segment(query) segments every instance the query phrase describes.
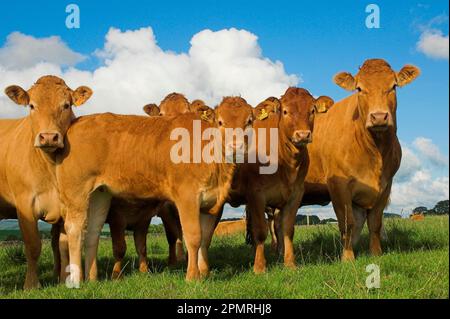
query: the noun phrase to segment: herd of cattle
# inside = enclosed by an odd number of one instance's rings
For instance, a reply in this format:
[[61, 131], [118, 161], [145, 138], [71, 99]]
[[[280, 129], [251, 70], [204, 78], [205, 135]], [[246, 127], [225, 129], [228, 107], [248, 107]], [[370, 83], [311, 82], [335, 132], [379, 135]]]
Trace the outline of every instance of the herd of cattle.
[[[27, 262], [25, 288], [38, 288], [38, 260], [41, 250], [38, 219], [53, 224], [52, 239], [55, 267], [61, 281], [78, 285], [80, 280], [97, 280], [97, 251], [100, 233], [105, 222], [110, 224], [115, 262], [112, 277], [120, 276], [126, 248], [124, 230], [132, 230], [142, 273], [147, 271], [146, 243], [148, 227], [152, 217], [158, 215], [163, 221], [169, 245], [169, 264], [185, 260], [183, 242], [187, 250], [187, 280], [196, 280], [209, 274], [208, 248], [226, 202], [233, 206], [246, 205], [247, 230], [255, 251], [254, 273], [263, 273], [266, 268], [264, 243], [270, 229], [279, 252], [284, 254], [284, 266], [296, 267], [293, 241], [295, 217], [299, 206], [333, 204], [342, 238], [342, 260], [354, 260], [353, 248], [366, 221], [369, 229], [370, 250], [373, 255], [381, 254], [380, 234], [384, 207], [388, 204], [393, 178], [400, 165], [401, 149], [396, 133], [396, 88], [405, 86], [421, 73], [415, 66], [407, 65], [397, 73], [381, 58], [364, 61], [356, 76], [342, 71], [334, 77], [334, 83], [354, 94], [336, 103], [326, 95], [315, 99], [306, 89], [290, 87], [281, 98], [270, 97], [254, 108], [241, 97], [226, 97], [213, 109], [200, 100], [190, 102], [181, 94], [171, 93], [158, 105], [145, 105], [144, 110], [149, 116], [106, 114], [96, 114], [75, 118], [72, 108], [84, 104], [94, 92], [84, 85], [72, 91], [60, 77], [43, 76], [27, 91], [15, 85], [6, 88], [5, 93], [15, 103], [29, 108], [29, 115], [20, 119], [0, 119], [0, 219], [18, 219], [23, 237]], [[272, 174], [260, 174], [258, 168], [263, 164], [227, 162], [174, 163], [170, 157], [170, 150], [176, 142], [170, 138], [171, 130], [182, 127], [191, 132], [193, 120], [200, 120], [202, 133], [209, 128], [224, 129], [278, 128], [278, 146], [277, 171]], [[236, 151], [244, 143], [248, 149], [248, 140], [236, 141], [224, 146]], [[273, 223], [267, 227], [266, 214]], [[84, 272], [81, 266], [84, 251]]]

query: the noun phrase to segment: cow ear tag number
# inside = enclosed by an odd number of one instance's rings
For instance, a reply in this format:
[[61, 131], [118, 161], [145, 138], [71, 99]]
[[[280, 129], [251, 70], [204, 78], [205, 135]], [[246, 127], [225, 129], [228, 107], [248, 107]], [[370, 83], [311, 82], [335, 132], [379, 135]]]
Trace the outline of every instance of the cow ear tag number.
[[207, 111], [202, 111], [202, 112], [201, 116], [200, 116], [202, 120], [207, 121], [209, 120], [208, 116]]
[[267, 118], [268, 118], [269, 115], [267, 111], [265, 111], [267, 110], [263, 108], [260, 113], [257, 117], [258, 120], [263, 120]]

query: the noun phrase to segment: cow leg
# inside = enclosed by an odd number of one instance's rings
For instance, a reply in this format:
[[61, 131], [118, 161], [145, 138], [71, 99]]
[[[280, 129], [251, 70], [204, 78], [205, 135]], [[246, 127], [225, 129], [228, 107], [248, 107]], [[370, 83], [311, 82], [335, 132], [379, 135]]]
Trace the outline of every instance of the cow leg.
[[134, 230], [134, 239], [135, 247], [139, 257], [139, 271], [143, 273], [148, 273], [147, 249], [147, 238], [148, 230], [151, 220], [151, 216], [150, 218], [146, 217], [145, 219], [141, 220]]
[[275, 235], [277, 242], [277, 251], [280, 256], [284, 251], [284, 243], [282, 230], [281, 223], [281, 217], [280, 210], [276, 208], [274, 215], [274, 229]]
[[182, 199], [176, 201], [181, 223], [183, 234], [187, 249], [188, 255], [188, 262], [186, 278], [187, 281], [197, 280], [200, 279], [200, 273], [198, 267], [198, 254], [201, 243], [200, 211], [198, 199], [190, 197], [192, 198], [182, 200]]
[[68, 238], [63, 225], [60, 225], [59, 244], [59, 252], [61, 263], [59, 279], [60, 279], [60, 283], [65, 283], [67, 277], [68, 271], [67, 267], [69, 266], [69, 253]]
[[368, 212], [367, 217], [367, 221], [369, 232], [369, 241], [370, 251], [373, 256], [378, 256], [382, 254], [381, 241], [381, 234], [383, 227], [382, 223], [383, 215], [384, 210], [387, 205], [389, 198], [391, 187], [389, 186], [382, 195], [374, 207]]
[[301, 202], [302, 197], [304, 192], [303, 188], [301, 188], [295, 198], [294, 198], [289, 202], [283, 208], [281, 212], [281, 227], [282, 235], [284, 246], [284, 263], [286, 267], [291, 268], [295, 268], [295, 258], [293, 241], [295, 229], [295, 224], [297, 212]]
[[166, 237], [169, 245], [169, 255], [168, 262], [169, 266], [175, 266], [179, 262], [181, 262], [185, 260], [182, 238], [182, 234], [181, 227], [177, 211], [173, 204], [166, 202], [161, 207], [159, 211], [158, 215], [161, 219], [163, 223], [165, 230]]
[[30, 210], [21, 209], [17, 207], [18, 216], [19, 224], [24, 242], [25, 248], [25, 252], [27, 263], [27, 269], [25, 281], [24, 285], [24, 289], [31, 289], [40, 287], [38, 276], [38, 261], [41, 251], [41, 240], [38, 228], [38, 224]]
[[271, 208], [267, 207], [266, 210], [267, 217], [268, 221], [268, 225], [271, 237], [271, 249], [273, 252], [277, 252], [278, 244], [276, 232], [275, 227], [275, 220], [274, 222], [275, 214], [275, 210]]
[[127, 248], [126, 243], [125, 234], [126, 226], [126, 222], [122, 215], [118, 212], [111, 208], [108, 217], [111, 235], [114, 260], [114, 264], [111, 279], [119, 279], [122, 272], [122, 262], [125, 256]]
[[66, 282], [71, 288], [78, 288], [83, 277], [83, 271], [81, 263], [82, 261], [82, 250], [84, 239], [84, 232], [87, 221], [87, 204], [85, 208], [81, 205], [77, 207], [72, 203], [65, 206], [67, 211], [64, 226], [67, 236], [69, 251], [69, 275]]
[[182, 263], [186, 260], [186, 256], [184, 251], [183, 242], [183, 234], [180, 221], [179, 215], [177, 210], [176, 207], [172, 206], [171, 213], [171, 215], [174, 221], [175, 221], [174, 226], [174, 232], [176, 235], [176, 258], [178, 263]]
[[265, 200], [261, 196], [257, 196], [257, 192], [254, 192], [255, 198], [249, 198], [247, 202], [247, 212], [251, 215], [253, 241], [255, 245], [254, 273], [258, 274], [266, 272], [266, 261], [265, 257], [264, 248], [265, 241], [267, 237], [267, 227], [264, 210], [265, 210]]
[[61, 257], [59, 248], [60, 228], [61, 228], [59, 223], [55, 224], [53, 224], [51, 230], [51, 245], [53, 254], [54, 264], [53, 272], [55, 278], [59, 279], [61, 272]]
[[367, 218], [367, 210], [360, 207], [356, 205], [351, 206], [353, 210], [353, 214], [355, 222], [354, 233], [352, 237], [352, 244], [353, 248], [355, 248], [360, 239], [361, 233]]
[[85, 258], [85, 264], [86, 280], [93, 281], [97, 281], [97, 253], [99, 240], [101, 231], [105, 223], [110, 206], [112, 196], [102, 189], [100, 189], [93, 192], [90, 198], [86, 237], [85, 244], [86, 253]]
[[222, 215], [223, 209], [222, 205], [218, 216], [207, 214], [209, 213], [203, 213], [200, 215], [201, 229], [202, 234], [201, 245], [199, 253], [199, 262], [198, 264], [201, 277], [205, 277], [209, 275], [209, 271], [208, 250], [211, 243], [212, 237], [218, 221]]
[[355, 258], [352, 245], [352, 236], [354, 229], [355, 222], [354, 221], [352, 209], [352, 198], [347, 181], [328, 180], [328, 188], [335, 213], [337, 217], [343, 245], [343, 251], [341, 257], [342, 261], [353, 261]]

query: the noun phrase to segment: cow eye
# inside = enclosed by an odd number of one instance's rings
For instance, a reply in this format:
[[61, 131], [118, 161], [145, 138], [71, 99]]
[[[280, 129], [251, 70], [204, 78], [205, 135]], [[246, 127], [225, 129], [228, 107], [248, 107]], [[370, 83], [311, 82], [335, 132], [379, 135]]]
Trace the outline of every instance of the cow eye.
[[358, 92], [362, 92], [362, 91], [361, 87], [357, 87], [356, 89]]
[[69, 103], [65, 103], [67, 104], [64, 104], [63, 108], [64, 106], [64, 109], [69, 109], [70, 108], [70, 104]]
[[283, 113], [285, 115], [287, 115], [288, 111], [287, 113], [287, 110], [284, 110]]
[[218, 122], [219, 127], [220, 126], [224, 125], [223, 124], [223, 123], [220, 119]]
[[33, 104], [30, 104], [29, 106], [31, 110], [35, 110], [33, 109], [35, 108]]

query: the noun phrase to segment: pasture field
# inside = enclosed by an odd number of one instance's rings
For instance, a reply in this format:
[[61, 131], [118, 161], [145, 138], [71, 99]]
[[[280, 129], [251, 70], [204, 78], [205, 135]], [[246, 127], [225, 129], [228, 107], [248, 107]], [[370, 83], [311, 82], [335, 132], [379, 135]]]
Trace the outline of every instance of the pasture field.
[[[192, 298], [449, 298], [449, 218], [445, 217], [428, 217], [423, 221], [385, 219], [388, 238], [383, 244], [385, 254], [380, 257], [370, 257], [367, 252], [368, 240], [366, 228], [357, 252], [357, 261], [343, 264], [339, 260], [340, 245], [337, 225], [300, 226], [296, 229], [295, 244], [298, 266], [296, 270], [283, 269], [281, 260], [273, 253], [268, 253], [268, 272], [258, 276], [252, 273], [252, 249], [244, 243], [244, 234], [238, 234], [226, 237], [214, 237], [210, 251], [211, 277], [200, 282], [190, 283], [184, 281], [185, 265], [170, 270], [167, 266], [167, 244], [164, 234], [149, 234], [148, 246], [150, 274], [142, 274], [137, 271], [137, 260], [132, 239], [127, 237], [128, 250], [123, 272], [123, 280], [109, 281], [113, 260], [110, 240], [102, 239], [99, 251], [99, 282], [83, 284], [80, 289], [71, 289], [56, 284], [52, 274], [53, 262], [50, 243], [45, 241], [40, 262], [40, 278], [44, 288], [25, 292], [22, 288], [26, 267], [22, 244], [0, 244], [0, 298]], [[378, 289], [367, 289], [365, 284], [368, 274], [365, 267], [373, 263], [380, 267], [382, 286]], [[271, 250], [267, 240], [266, 251]]]

